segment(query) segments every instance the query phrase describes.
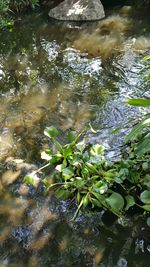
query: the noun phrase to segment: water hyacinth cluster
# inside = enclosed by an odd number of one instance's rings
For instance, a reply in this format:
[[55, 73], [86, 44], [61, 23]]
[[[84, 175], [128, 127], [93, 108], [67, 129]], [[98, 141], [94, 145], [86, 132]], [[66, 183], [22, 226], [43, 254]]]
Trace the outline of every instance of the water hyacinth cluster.
[[[148, 155], [143, 159], [134, 157], [129, 155], [128, 159], [123, 159], [119, 162], [113, 163], [106, 160], [103, 154], [104, 150], [104, 146], [97, 144], [91, 145], [87, 144], [85, 138], [82, 138], [83, 133], [78, 134], [71, 130], [67, 135], [68, 143], [64, 145], [61, 145], [58, 140], [59, 131], [53, 126], [46, 128], [44, 132], [45, 135], [50, 138], [55, 147], [55, 150], [47, 149], [41, 153], [42, 159], [47, 161], [46, 167], [53, 166], [53, 174], [48, 179], [46, 178], [42, 180], [45, 186], [47, 191], [54, 189], [55, 194], [58, 198], [69, 199], [75, 199], [78, 207], [74, 215], [73, 219], [76, 217], [80, 209], [88, 206], [94, 208], [107, 210], [119, 217], [125, 216], [129, 209], [134, 206], [138, 207], [146, 213], [150, 211], [150, 176], [149, 172], [150, 160]], [[29, 184], [34, 185], [34, 176], [25, 176], [25, 181]]]

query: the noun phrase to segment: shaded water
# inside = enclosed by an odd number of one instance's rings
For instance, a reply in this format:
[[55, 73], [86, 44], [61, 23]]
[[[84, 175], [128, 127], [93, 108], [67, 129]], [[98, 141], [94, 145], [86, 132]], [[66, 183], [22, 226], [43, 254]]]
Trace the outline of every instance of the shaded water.
[[25, 173], [36, 168], [35, 165], [41, 165], [40, 152], [43, 146], [47, 146], [47, 140], [43, 135], [44, 127], [52, 124], [58, 127], [63, 135], [66, 130], [73, 128], [80, 130], [86, 128], [89, 122], [97, 131], [97, 135], [92, 135], [87, 131], [90, 142], [97, 142], [105, 144], [108, 157], [118, 158], [124, 135], [124, 130], [114, 136], [110, 136], [110, 132], [121, 124], [125, 125], [128, 119], [134, 117], [136, 109], [127, 106], [123, 101], [129, 97], [149, 96], [149, 85], [145, 83], [141, 73], [146, 66], [146, 62], [142, 61], [142, 57], [150, 52], [150, 42], [149, 19], [145, 13], [141, 16], [134, 14], [128, 8], [129, 14], [122, 10], [112, 11], [104, 21], [88, 24], [65, 24], [47, 20], [43, 14], [29, 15], [18, 21], [13, 31], [0, 33], [0, 153], [1, 163], [0, 200], [0, 266], [63, 266], [67, 267], [76, 266], [148, 266], [150, 247], [147, 227], [141, 219], [133, 216], [132, 220], [122, 221], [116, 221], [112, 216], [97, 212], [93, 212], [92, 216], [88, 213], [77, 218], [76, 222], [72, 223], [68, 222], [74, 211], [74, 207], [69, 203], [57, 200], [50, 196], [45, 198], [40, 190], [30, 189], [20, 182]]

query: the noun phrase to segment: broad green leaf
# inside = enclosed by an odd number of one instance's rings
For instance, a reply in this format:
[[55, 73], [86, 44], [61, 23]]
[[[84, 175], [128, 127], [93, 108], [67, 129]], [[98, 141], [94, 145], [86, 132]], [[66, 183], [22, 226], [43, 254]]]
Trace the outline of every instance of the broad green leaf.
[[125, 101], [127, 103], [134, 106], [139, 106], [150, 107], [150, 100], [148, 99], [143, 99], [137, 98], [139, 99], [129, 99]]
[[78, 135], [76, 131], [69, 131], [66, 136], [67, 140], [71, 143], [76, 140], [76, 139]]
[[150, 190], [146, 190], [144, 191], [140, 194], [140, 198], [142, 202], [146, 204], [150, 204]]
[[142, 139], [139, 143], [138, 141], [137, 147], [135, 151], [137, 154], [137, 155], [141, 156], [146, 153], [150, 152], [150, 133], [149, 133], [143, 138]]
[[63, 147], [63, 154], [64, 158], [66, 158], [71, 155], [73, 154], [72, 147], [70, 144], [68, 145]]
[[128, 196], [125, 197], [127, 203], [125, 209], [126, 211], [131, 207], [134, 205], [135, 205], [135, 201], [133, 197], [133, 196], [128, 195]]
[[125, 139], [126, 142], [131, 141], [135, 139], [136, 139], [137, 135], [141, 133], [142, 133], [143, 128], [147, 127], [145, 126], [150, 126], [150, 118], [146, 119], [143, 120], [135, 126], [134, 126], [132, 130], [127, 136]]
[[81, 142], [77, 143], [76, 148], [77, 146], [77, 148], [80, 152], [84, 152], [83, 151], [86, 147], [86, 143], [84, 138]]
[[97, 183], [93, 185], [93, 189], [96, 193], [97, 192], [101, 194], [103, 194], [108, 190], [108, 186], [106, 182], [100, 181], [98, 182]]
[[102, 155], [104, 150], [104, 146], [97, 144], [96, 144], [92, 146], [90, 150], [90, 154], [93, 156], [98, 155]]
[[124, 200], [123, 198], [119, 193], [113, 192], [110, 197], [106, 199], [106, 201], [112, 209], [112, 210], [116, 211], [120, 211], [124, 206]]
[[56, 197], [59, 198], [67, 199], [71, 197], [71, 192], [69, 190], [65, 190], [65, 189], [60, 188], [56, 190], [55, 193]]
[[81, 188], [85, 185], [85, 181], [80, 177], [76, 177], [74, 184], [74, 185], [77, 189]]
[[56, 138], [54, 137], [58, 136], [59, 133], [58, 132], [57, 128], [53, 127], [55, 126], [49, 126], [51, 127], [46, 127], [45, 131], [44, 129], [44, 134], [50, 138]]
[[73, 169], [68, 167], [69, 168], [66, 168], [62, 170], [62, 174], [65, 180], [69, 179], [74, 176], [74, 172]]
[[148, 205], [149, 204], [141, 206], [141, 208], [142, 208], [146, 211], [150, 212], [150, 204]]
[[147, 220], [147, 224], [150, 228], [150, 217], [148, 217]]
[[113, 178], [116, 174], [116, 170], [114, 169], [110, 169], [112, 170], [108, 170], [107, 172], [104, 172], [104, 176], [106, 177]]

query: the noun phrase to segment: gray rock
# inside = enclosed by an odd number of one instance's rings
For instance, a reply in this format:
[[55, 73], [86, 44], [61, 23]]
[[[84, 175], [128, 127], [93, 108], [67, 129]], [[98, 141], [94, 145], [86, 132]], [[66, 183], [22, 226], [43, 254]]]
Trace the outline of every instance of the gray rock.
[[62, 2], [58, 5], [58, 6], [50, 10], [49, 15], [51, 17], [58, 20], [69, 21], [90, 21], [99, 20], [105, 17], [105, 14], [103, 6], [100, 0], [66, 0]]

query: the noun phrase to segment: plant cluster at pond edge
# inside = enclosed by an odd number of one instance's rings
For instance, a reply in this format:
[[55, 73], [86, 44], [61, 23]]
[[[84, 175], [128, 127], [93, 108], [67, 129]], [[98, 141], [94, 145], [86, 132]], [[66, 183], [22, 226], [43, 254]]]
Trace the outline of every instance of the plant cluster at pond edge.
[[[47, 149], [42, 153], [42, 158], [48, 161], [45, 167], [53, 166], [54, 170], [52, 175], [48, 178], [43, 179], [42, 181], [48, 190], [53, 189], [57, 197], [65, 199], [75, 199], [78, 207], [74, 217], [75, 218], [82, 207], [84, 208], [89, 205], [93, 208], [108, 210], [120, 217], [124, 216], [131, 207], [140, 208], [147, 215], [150, 210], [150, 160], [149, 154], [139, 158], [134, 155], [133, 147], [131, 147], [130, 152], [127, 158], [123, 159], [119, 162], [110, 162], [106, 160], [103, 154], [104, 150], [103, 146], [98, 144], [90, 145], [87, 144], [85, 138], [81, 138], [82, 134], [77, 134], [76, 132], [72, 131], [67, 134], [68, 143], [62, 146], [58, 141], [57, 137], [59, 133], [57, 129], [53, 126], [46, 128], [44, 132], [51, 140], [55, 146], [55, 150]], [[34, 176], [26, 176], [24, 180], [29, 184], [34, 185]], [[149, 225], [149, 217], [147, 221]]]

